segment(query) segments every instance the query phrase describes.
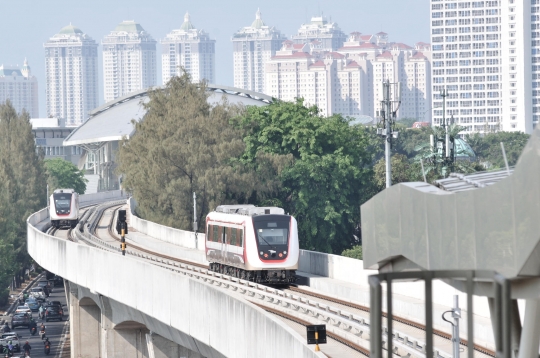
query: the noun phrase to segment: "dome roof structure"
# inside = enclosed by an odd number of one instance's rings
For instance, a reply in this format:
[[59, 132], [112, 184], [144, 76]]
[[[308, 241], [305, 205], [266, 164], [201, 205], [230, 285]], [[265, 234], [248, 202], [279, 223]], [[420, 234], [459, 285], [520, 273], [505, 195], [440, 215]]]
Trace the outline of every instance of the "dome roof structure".
[[251, 27], [254, 28], [259, 29], [265, 26], [266, 26], [262, 19], [261, 18], [261, 13], [259, 8], [256, 13], [256, 17], [255, 21], [251, 24]]
[[70, 23], [69, 25], [62, 28], [58, 34], [59, 35], [68, 35], [83, 34], [83, 32], [78, 28], [74, 26]]
[[190, 21], [190, 16], [188, 12], [187, 11], [184, 17], [184, 21], [181, 27], [181, 30], [187, 31], [189, 30], [196, 29]]
[[461, 138], [456, 138], [454, 139], [455, 151], [454, 151], [456, 159], [460, 160], [464, 160], [475, 161], [476, 159], [476, 155], [475, 153], [471, 147], [466, 141]]
[[371, 116], [365, 115], [359, 115], [355, 116], [352, 116], [354, 119], [350, 122], [349, 123], [350, 126], [357, 125], [367, 125], [372, 124], [374, 120]]
[[145, 31], [140, 24], [136, 23], [136, 22], [132, 20], [130, 21], [124, 21], [119, 24], [114, 30], [116, 32], [141, 33], [139, 32]]

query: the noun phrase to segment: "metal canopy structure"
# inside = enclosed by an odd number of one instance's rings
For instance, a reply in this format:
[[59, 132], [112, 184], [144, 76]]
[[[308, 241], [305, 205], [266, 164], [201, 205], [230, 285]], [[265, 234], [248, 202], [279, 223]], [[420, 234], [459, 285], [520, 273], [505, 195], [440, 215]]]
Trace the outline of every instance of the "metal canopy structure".
[[446, 191], [454, 192], [461, 191], [472, 190], [485, 187], [494, 184], [507, 177], [513, 173], [513, 168], [506, 170], [501, 170], [485, 172], [481, 172], [472, 174], [467, 174], [451, 173], [449, 177], [444, 179], [438, 180], [434, 183], [437, 187]]
[[[114, 190], [119, 188], [120, 180], [115, 171], [116, 166], [115, 159], [119, 143], [124, 138], [129, 139], [135, 134], [135, 127], [132, 121], [141, 121], [147, 112], [143, 105], [150, 100], [148, 90], [140, 90], [109, 102], [95, 109], [89, 113], [90, 117], [86, 122], [72, 132], [63, 142], [63, 146], [78, 146], [83, 148], [87, 151], [86, 158], [86, 169], [91, 170], [99, 176], [98, 190]], [[263, 106], [271, 103], [272, 98], [262, 94], [231, 87], [208, 84], [207, 89], [210, 93], [208, 100], [209, 104], [219, 103], [224, 97], [230, 104], [237, 104]]]
[[[138, 121], [142, 119], [146, 113], [143, 104], [149, 102], [148, 90], [143, 90], [134, 92], [107, 103], [95, 109], [89, 113], [90, 117], [87, 121], [71, 133], [64, 141], [64, 146], [68, 146], [77, 145], [89, 150], [98, 150], [104, 143], [112, 141], [119, 141], [124, 137], [129, 139], [134, 133], [134, 127], [131, 121], [134, 120]], [[231, 87], [210, 84], [206, 87], [211, 94], [208, 100], [211, 103], [218, 103], [224, 95], [230, 104], [241, 103], [245, 105], [255, 105], [259, 106], [271, 103], [272, 98], [263, 94]]]

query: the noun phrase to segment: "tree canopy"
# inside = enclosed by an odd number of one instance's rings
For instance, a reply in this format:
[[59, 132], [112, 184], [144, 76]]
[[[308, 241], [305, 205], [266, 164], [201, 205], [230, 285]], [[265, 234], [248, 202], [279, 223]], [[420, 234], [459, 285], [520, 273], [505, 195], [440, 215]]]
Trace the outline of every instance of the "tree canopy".
[[49, 192], [52, 192], [57, 189], [62, 188], [73, 188], [78, 193], [83, 195], [86, 190], [86, 184], [88, 181], [84, 176], [83, 171], [78, 169], [74, 164], [61, 158], [45, 159], [45, 166], [48, 177]]
[[46, 206], [46, 177], [44, 171], [42, 156], [37, 151], [27, 112], [18, 114], [8, 100], [5, 104], [0, 105], [0, 288], [7, 287], [16, 271], [22, 268], [30, 259], [26, 249], [26, 219], [32, 213]]
[[247, 146], [241, 160], [250, 164], [260, 155], [270, 155], [274, 158], [289, 158], [289, 164], [282, 167], [278, 175], [282, 187], [272, 201], [281, 206], [298, 220], [300, 243], [302, 248], [328, 252], [340, 252], [354, 243], [354, 230], [359, 224], [359, 205], [369, 196], [372, 155], [369, 151], [370, 139], [364, 127], [349, 125], [349, 120], [339, 115], [328, 117], [321, 116], [316, 106], [307, 107], [301, 98], [294, 102], [275, 101], [267, 107], [248, 107], [244, 115], [236, 123], [246, 131], [245, 141]]
[[215, 104], [208, 104], [208, 93], [204, 84], [192, 84], [189, 75], [184, 73], [181, 77], [173, 77], [162, 90], [158, 89], [150, 92], [150, 100], [145, 106], [147, 113], [142, 121], [134, 122], [136, 133], [129, 141], [123, 140], [119, 152], [119, 170], [125, 177], [123, 184], [126, 189], [131, 191], [138, 202], [138, 212], [144, 218], [173, 227], [190, 230], [193, 219], [193, 192], [197, 195], [198, 222], [203, 222], [207, 213], [218, 205], [225, 204], [245, 203], [257, 195], [261, 195], [269, 189], [261, 186], [254, 170], [235, 159], [243, 153], [245, 148], [241, 130], [229, 125], [230, 120], [243, 112], [242, 107], [229, 104], [224, 100]]
[[466, 135], [466, 140], [477, 155], [477, 160], [481, 163], [488, 169], [504, 168], [505, 166], [504, 160], [500, 143], [503, 142], [509, 165], [511, 166], [515, 165], [528, 140], [530, 135], [520, 132], [497, 132], [495, 133], [490, 133], [483, 136], [476, 134]]

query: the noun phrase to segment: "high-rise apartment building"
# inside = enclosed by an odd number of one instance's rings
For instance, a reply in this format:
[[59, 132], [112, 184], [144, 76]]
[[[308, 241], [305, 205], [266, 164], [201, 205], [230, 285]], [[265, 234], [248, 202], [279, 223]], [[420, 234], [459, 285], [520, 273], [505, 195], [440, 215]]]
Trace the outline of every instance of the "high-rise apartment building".
[[334, 51], [342, 47], [347, 38], [336, 23], [328, 22], [326, 17], [322, 16], [312, 17], [310, 23], [302, 24], [296, 35], [292, 36], [293, 42], [297, 44], [309, 44], [316, 49], [322, 51]]
[[209, 34], [194, 27], [190, 20], [190, 16], [187, 12], [184, 17], [184, 21], [180, 29], [174, 30], [170, 33], [161, 41], [162, 49], [162, 74], [163, 84], [166, 84], [173, 76], [182, 74], [182, 68], [189, 74], [194, 82], [198, 82], [205, 80], [210, 83], [215, 83], [215, 40], [210, 39]]
[[365, 89], [365, 73], [357, 63], [336, 52], [318, 53], [310, 53], [310, 46], [306, 44], [294, 44], [290, 41], [286, 41], [281, 49], [266, 65], [266, 87], [265, 94], [287, 101], [293, 101], [297, 98], [304, 98], [306, 105], [317, 105], [323, 115], [328, 116], [334, 113], [339, 113], [352, 116], [363, 114], [362, 99]]
[[397, 114], [399, 118], [415, 118], [422, 122], [430, 107], [431, 90], [430, 81], [430, 44], [418, 43], [414, 48], [401, 43], [389, 43], [387, 34], [382, 32], [375, 35], [363, 35], [354, 31], [338, 51], [323, 51], [313, 46], [312, 42], [297, 45], [291, 41], [285, 41], [283, 47], [266, 65], [266, 81], [265, 94], [288, 101], [302, 96], [308, 104], [317, 105], [326, 116], [337, 113], [352, 117], [367, 116], [374, 118], [380, 107], [381, 94], [377, 92], [380, 84], [386, 80], [402, 83], [402, 103]]
[[70, 24], [60, 30], [60, 32], [52, 37], [44, 44], [46, 60], [46, 93], [47, 115], [65, 120], [68, 126], [80, 125], [87, 117], [87, 113], [98, 106], [98, 88], [97, 43], [81, 30]]
[[145, 31], [141, 25], [133, 21], [123, 21], [108, 35], [102, 41], [103, 49], [104, 93], [105, 101], [107, 102], [132, 92], [148, 88], [156, 85], [156, 74], [157, 70], [156, 61], [156, 41]]
[[532, 132], [533, 126], [537, 124], [540, 116], [539, 69], [540, 57], [536, 56], [540, 49], [540, 42], [536, 40], [540, 26], [539, 8], [539, 0], [513, 0], [449, 1], [431, 0], [431, 26], [433, 49], [433, 67], [432, 78], [433, 94], [432, 105], [434, 125], [441, 125], [443, 116], [442, 99], [439, 92], [444, 89], [448, 91], [446, 99], [446, 118], [453, 116], [455, 121], [466, 128], [466, 132], [485, 132], [498, 130]]
[[19, 68], [15, 66], [0, 66], [0, 103], [2, 104], [9, 100], [17, 112], [20, 113], [24, 110], [29, 114], [31, 118], [39, 117], [38, 100], [38, 85], [36, 77], [32, 75], [27, 60], [25, 59], [23, 67]]
[[249, 26], [243, 28], [233, 35], [234, 71], [234, 86], [243, 89], [259, 92], [263, 92], [264, 88], [264, 67], [266, 62], [270, 60], [281, 47], [282, 43], [286, 39], [276, 28], [267, 26], [262, 20], [260, 9], [256, 14], [256, 20]]

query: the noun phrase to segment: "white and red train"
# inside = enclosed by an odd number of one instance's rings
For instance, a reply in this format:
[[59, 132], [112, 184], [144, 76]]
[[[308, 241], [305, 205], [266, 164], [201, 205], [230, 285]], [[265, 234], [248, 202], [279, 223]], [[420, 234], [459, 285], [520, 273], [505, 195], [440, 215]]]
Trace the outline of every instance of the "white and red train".
[[74, 229], [79, 221], [79, 194], [72, 189], [56, 189], [50, 197], [49, 215], [50, 217], [51, 226], [58, 228], [62, 226], [69, 226]]
[[299, 259], [299, 243], [296, 219], [289, 215], [285, 215], [284, 210], [276, 207], [256, 207], [252, 205], [220, 205], [206, 216], [206, 256], [212, 271], [228, 274], [239, 278], [261, 283], [286, 284], [295, 282]]

